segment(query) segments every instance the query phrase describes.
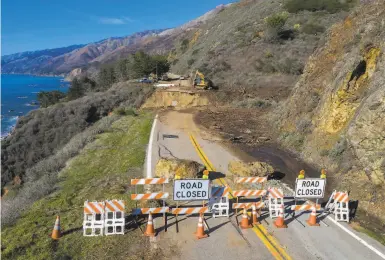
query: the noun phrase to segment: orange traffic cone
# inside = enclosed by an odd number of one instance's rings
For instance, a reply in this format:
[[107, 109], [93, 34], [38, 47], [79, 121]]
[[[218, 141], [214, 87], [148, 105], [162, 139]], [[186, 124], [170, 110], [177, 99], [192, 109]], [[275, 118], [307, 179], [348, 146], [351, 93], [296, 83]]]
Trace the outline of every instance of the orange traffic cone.
[[257, 215], [256, 206], [254, 205], [252, 205], [252, 224], [255, 225], [260, 224], [257, 217], [258, 217]]
[[200, 239], [208, 237], [207, 233], [206, 235], [205, 233], [203, 225], [203, 216], [204, 215], [200, 214], [198, 222], [197, 231], [193, 234], [195, 234], [197, 239]]
[[148, 222], [146, 227], [146, 231], [144, 233], [145, 236], [154, 237], [155, 235], [155, 231], [153, 223], [153, 218], [151, 212], [149, 213]]
[[242, 219], [240, 225], [241, 228], [243, 229], [247, 229], [252, 227], [253, 226], [249, 223], [249, 219], [247, 213], [246, 208], [243, 209]]
[[60, 226], [60, 218], [58, 215], [55, 222], [54, 228], [51, 235], [52, 239], [57, 240], [61, 237]]
[[312, 211], [308, 220], [307, 221], [308, 225], [311, 226], [319, 226], [321, 225], [317, 223], [316, 208], [314, 205], [312, 208]]
[[275, 222], [274, 221], [274, 225], [278, 228], [287, 228], [287, 226], [284, 222], [284, 207], [282, 204], [279, 210], [279, 215]]

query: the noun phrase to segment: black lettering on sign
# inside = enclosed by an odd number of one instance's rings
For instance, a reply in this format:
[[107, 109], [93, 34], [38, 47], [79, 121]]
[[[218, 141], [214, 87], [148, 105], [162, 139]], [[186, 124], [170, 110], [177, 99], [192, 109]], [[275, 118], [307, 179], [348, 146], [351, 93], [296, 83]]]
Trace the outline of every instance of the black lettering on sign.
[[180, 191], [176, 192], [177, 199], [178, 198], [180, 198]]
[[186, 195], [187, 197], [191, 197], [191, 191], [187, 191]]
[[187, 189], [190, 189], [191, 187], [191, 183], [187, 182], [186, 185]]
[[181, 182], [181, 189], [184, 189], [185, 187], [185, 183], [183, 182]]
[[202, 191], [202, 197], [206, 197], [207, 193], [206, 191]]
[[319, 187], [319, 183], [320, 185], [319, 181], [316, 181], [315, 186], [315, 187]]
[[198, 188], [202, 188], [203, 185], [200, 181], [198, 184]]
[[200, 197], [201, 197], [201, 191], [197, 191], [197, 195], [195, 196]]

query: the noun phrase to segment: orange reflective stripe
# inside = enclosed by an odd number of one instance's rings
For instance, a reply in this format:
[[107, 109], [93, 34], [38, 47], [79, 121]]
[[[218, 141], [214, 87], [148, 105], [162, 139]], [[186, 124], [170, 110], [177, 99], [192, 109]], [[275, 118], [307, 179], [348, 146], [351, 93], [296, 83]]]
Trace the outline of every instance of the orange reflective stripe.
[[101, 213], [99, 209], [91, 202], [88, 203], [88, 204], [92, 209], [95, 213]]
[[115, 211], [114, 207], [112, 207], [107, 201], [105, 204], [107, 208], [111, 211]]
[[121, 211], [124, 211], [124, 208], [118, 201], [114, 200], [112, 201], [115, 206]]

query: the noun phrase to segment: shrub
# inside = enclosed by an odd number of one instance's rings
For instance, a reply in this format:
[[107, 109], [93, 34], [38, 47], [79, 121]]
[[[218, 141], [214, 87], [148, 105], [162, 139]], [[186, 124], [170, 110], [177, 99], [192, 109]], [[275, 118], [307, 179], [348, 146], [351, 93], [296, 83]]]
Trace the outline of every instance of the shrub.
[[195, 60], [193, 59], [189, 59], [187, 62], [188, 66], [192, 66], [190, 65], [194, 64]]
[[242, 108], [265, 108], [270, 106], [273, 105], [273, 102], [269, 100], [265, 100], [257, 98], [250, 98], [239, 101], [235, 101], [231, 104], [235, 107]]
[[285, 9], [291, 13], [296, 13], [300, 11], [306, 10], [311, 11], [319, 11], [324, 10], [328, 12], [333, 13], [337, 12], [348, 7], [350, 3], [354, 2], [352, 1], [347, 1], [347, 3], [341, 3], [340, 0], [288, 0], [285, 4]]
[[336, 161], [340, 161], [344, 152], [346, 151], [347, 147], [347, 143], [346, 139], [342, 137], [329, 152], [329, 154], [328, 155], [331, 160]]
[[45, 108], [49, 106], [57, 103], [66, 96], [66, 94], [60, 91], [55, 90], [55, 91], [46, 92], [44, 91], [38, 93], [37, 98], [40, 104], [40, 106]]
[[303, 26], [301, 31], [307, 34], [312, 34], [317, 35], [315, 34], [321, 33], [325, 31], [325, 27], [324, 27], [321, 25], [316, 24], [312, 23], [308, 23]]
[[288, 13], [286, 12], [282, 12], [280, 13], [274, 14], [265, 18], [265, 22], [268, 27], [269, 28], [277, 30], [281, 30], [285, 24], [288, 18]]
[[24, 177], [26, 170], [30, 168], [40, 161], [50, 156], [65, 146], [72, 137], [88, 128], [121, 104], [140, 104], [141, 100], [137, 100], [144, 98], [149, 88], [142, 88], [132, 86], [128, 87], [116, 86], [105, 92], [92, 93], [84, 97], [70, 102], [62, 103], [43, 109], [39, 109], [31, 112], [17, 122], [14, 133], [1, 142], [2, 150], [1, 159], [1, 165], [2, 185], [10, 181], [16, 176]]
[[199, 53], [199, 49], [195, 49], [192, 53], [192, 55], [195, 55]]

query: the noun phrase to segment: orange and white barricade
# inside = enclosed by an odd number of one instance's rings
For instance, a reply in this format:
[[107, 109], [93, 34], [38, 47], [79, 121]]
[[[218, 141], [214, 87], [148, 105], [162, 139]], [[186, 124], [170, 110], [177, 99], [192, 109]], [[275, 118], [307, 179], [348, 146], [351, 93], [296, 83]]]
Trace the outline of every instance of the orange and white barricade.
[[[264, 207], [265, 204], [263, 202], [265, 196], [266, 196], [267, 192], [264, 188], [264, 186], [267, 181], [267, 177], [236, 177], [235, 180], [236, 185], [237, 183], [237, 188], [240, 188], [241, 185], [250, 184], [261, 184], [261, 189], [255, 190], [247, 189], [233, 190], [232, 193], [233, 196], [236, 197], [236, 202], [232, 206], [233, 209], [236, 209], [236, 215], [238, 212], [238, 208], [243, 208], [247, 210], [249, 208], [254, 204], [257, 205], [256, 209], [258, 209], [260, 215], [260, 209]], [[261, 201], [250, 203], [240, 203], [239, 198], [241, 197], [246, 197], [248, 198], [253, 197], [261, 199], [259, 200]], [[262, 205], [263, 206], [258, 206], [258, 205]]]
[[170, 209], [169, 207], [159, 207], [157, 208], [136, 208], [132, 210], [132, 215], [145, 215], [150, 213], [153, 214], [167, 213], [171, 210]]
[[285, 205], [284, 204], [284, 195], [282, 189], [276, 188], [270, 188], [269, 186], [268, 190], [269, 194], [268, 192], [269, 210], [270, 218], [275, 218], [279, 217], [280, 213], [281, 206]]
[[226, 217], [230, 216], [229, 215], [229, 207], [230, 209], [229, 203], [229, 199], [228, 197], [230, 189], [228, 186], [212, 186], [211, 191], [211, 196], [209, 202], [210, 211], [212, 212], [213, 216], [213, 218], [225, 216]]
[[[135, 186], [135, 194], [131, 194], [131, 199], [136, 201], [141, 200], [163, 200], [163, 207], [159, 208], [137, 208], [133, 209], [132, 214], [136, 216], [136, 215], [149, 214], [149, 218], [148, 222], [152, 223], [152, 214], [163, 213], [165, 224], [164, 222], [165, 227], [165, 231], [167, 231], [167, 213], [169, 212], [169, 208], [165, 206], [165, 199], [169, 198], [169, 193], [165, 191], [165, 184], [169, 183], [169, 178], [145, 178], [143, 179], [131, 179], [131, 185]], [[141, 194], [137, 194], [137, 185], [162, 185], [162, 192], [150, 193]], [[151, 227], [154, 228], [154, 226]]]
[[343, 192], [338, 192], [334, 190], [325, 206], [325, 211], [330, 212], [328, 213], [333, 212], [335, 216], [335, 220], [338, 221], [342, 221], [349, 222], [349, 211], [350, 213], [349, 206], [349, 198], [348, 193], [347, 191]]
[[333, 196], [335, 206], [334, 207], [335, 220], [338, 221], [342, 221], [349, 222], [349, 200], [348, 193], [346, 192], [335, 192], [334, 197]]
[[311, 211], [314, 206], [316, 210], [320, 210], [321, 208], [320, 204], [313, 205], [311, 204], [304, 204], [300, 205], [292, 205], [291, 208], [292, 211]]
[[260, 201], [259, 202], [255, 202], [239, 203], [233, 203], [232, 206], [233, 209], [245, 209], [243, 208], [247, 209], [251, 208], [254, 204], [255, 205], [255, 209], [261, 209], [265, 207], [265, 206], [264, 202]]
[[176, 215], [183, 215], [200, 214], [205, 214], [210, 213], [210, 211], [208, 207], [191, 207], [189, 208], [177, 208], [171, 209], [171, 214]]
[[125, 209], [125, 205], [124, 201], [120, 200], [106, 200], [105, 203], [105, 235], [124, 234], [125, 220], [125, 215], [124, 211]]
[[267, 177], [237, 177], [235, 180], [236, 183], [263, 183], [267, 181]]
[[102, 236], [103, 234], [104, 228], [105, 206], [105, 202], [95, 202], [97, 201], [91, 202], [88, 201], [84, 202], [84, 210], [83, 231], [83, 235], [86, 236]]

